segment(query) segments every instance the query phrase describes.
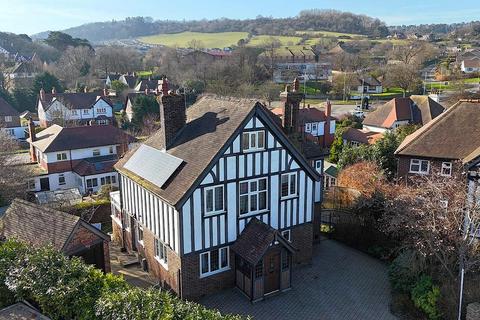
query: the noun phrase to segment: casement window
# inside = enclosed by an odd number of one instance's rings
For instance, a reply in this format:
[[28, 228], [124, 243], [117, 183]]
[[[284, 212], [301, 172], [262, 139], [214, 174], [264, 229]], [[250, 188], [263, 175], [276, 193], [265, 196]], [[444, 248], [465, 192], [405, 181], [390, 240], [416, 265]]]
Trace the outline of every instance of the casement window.
[[106, 108], [97, 108], [97, 113], [106, 113]]
[[5, 116], [5, 122], [12, 122], [12, 116]]
[[71, 113], [72, 111], [72, 115], [77, 116], [78, 115], [77, 110], [72, 110]]
[[101, 152], [100, 153], [100, 149], [93, 149], [92, 153], [94, 157], [96, 156], [100, 156]]
[[240, 206], [240, 215], [258, 212], [258, 211], [262, 211], [267, 209], [267, 178], [261, 178], [242, 182], [240, 182], [240, 200], [239, 198]]
[[452, 172], [452, 163], [450, 162], [442, 162], [441, 171], [441, 176], [451, 176]]
[[57, 153], [57, 161], [67, 160], [67, 153]]
[[224, 210], [224, 190], [223, 186], [213, 186], [215, 187], [211, 187], [205, 188], [204, 195], [205, 193], [205, 214], [208, 215], [217, 213], [225, 211]]
[[103, 177], [99, 180], [101, 180], [101, 184], [102, 186], [105, 185], [110, 185], [112, 183], [111, 178], [111, 176], [105, 176], [107, 177]]
[[86, 179], [87, 188], [91, 188], [99, 186], [98, 185], [98, 179], [96, 178], [92, 178], [90, 179]]
[[83, 114], [88, 114], [89, 113], [89, 109], [83, 109]]
[[322, 172], [322, 160], [316, 160], [315, 163], [315, 168], [317, 171], [318, 172]]
[[58, 179], [59, 186], [60, 185], [65, 185], [66, 183], [66, 182], [64, 174], [59, 174]]
[[244, 151], [248, 151], [263, 150], [265, 147], [265, 133], [263, 130], [259, 131], [244, 132], [242, 136], [242, 150]]
[[289, 229], [287, 230], [283, 230], [281, 233], [281, 234], [287, 241], [291, 242], [291, 230]]
[[168, 260], [167, 249], [167, 245], [165, 244], [157, 238], [155, 238], [154, 241], [155, 258], [165, 267], [168, 266]]
[[111, 182], [112, 184], [116, 184], [116, 177], [117, 176], [113, 175], [111, 177]]
[[282, 174], [281, 177], [281, 197], [284, 198], [295, 196], [297, 195], [296, 187], [297, 175], [296, 173], [290, 173], [286, 174]]
[[429, 170], [430, 164], [428, 160], [412, 159], [411, 158], [410, 165], [410, 173], [427, 174], [429, 173]]
[[137, 227], [137, 242], [141, 244], [143, 247], [144, 245], [144, 232], [143, 227], [138, 224]]
[[229, 246], [221, 248], [202, 253], [200, 256], [200, 276], [203, 277], [213, 274], [221, 272], [229, 269]]
[[305, 132], [310, 133], [312, 130], [312, 124], [310, 123], [306, 123], [305, 126]]
[[318, 129], [318, 124], [316, 123], [312, 123], [312, 132], [316, 132]]

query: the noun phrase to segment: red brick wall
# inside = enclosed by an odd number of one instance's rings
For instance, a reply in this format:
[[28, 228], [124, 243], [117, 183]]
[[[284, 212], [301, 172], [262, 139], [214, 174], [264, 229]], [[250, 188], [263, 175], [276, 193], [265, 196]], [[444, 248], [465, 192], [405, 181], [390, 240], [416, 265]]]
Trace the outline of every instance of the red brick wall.
[[456, 161], [449, 159], [445, 159], [414, 157], [398, 156], [397, 171], [397, 177], [404, 181], [410, 182], [414, 182], [420, 180], [425, 177], [425, 175], [409, 173], [410, 169], [410, 160], [413, 159], [430, 160], [430, 168], [428, 176], [432, 176], [432, 174], [437, 177], [440, 177], [442, 162], [452, 162], [452, 177], [455, 177], [459, 179], [465, 179], [461, 175], [464, 169], [462, 164], [458, 161]]
[[306, 223], [295, 227], [291, 229], [291, 237], [292, 245], [298, 250], [294, 254], [294, 263], [301, 264], [307, 264], [311, 262], [312, 256], [313, 234], [313, 223]]
[[225, 288], [229, 288], [235, 286], [234, 263], [234, 253], [230, 250], [230, 270], [219, 273], [202, 278], [200, 278], [200, 255], [198, 252], [183, 256], [181, 260], [182, 272], [182, 297], [188, 299], [196, 300], [205, 295], [211, 294]]

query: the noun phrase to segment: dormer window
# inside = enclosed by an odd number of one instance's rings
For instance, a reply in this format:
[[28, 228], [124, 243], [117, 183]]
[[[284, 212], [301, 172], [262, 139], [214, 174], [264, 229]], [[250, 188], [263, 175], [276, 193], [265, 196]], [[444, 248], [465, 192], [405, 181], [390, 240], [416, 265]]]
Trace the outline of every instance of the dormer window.
[[254, 131], [244, 132], [242, 136], [242, 150], [247, 152], [259, 150], [263, 150], [265, 147], [265, 133], [262, 129], [261, 131]]

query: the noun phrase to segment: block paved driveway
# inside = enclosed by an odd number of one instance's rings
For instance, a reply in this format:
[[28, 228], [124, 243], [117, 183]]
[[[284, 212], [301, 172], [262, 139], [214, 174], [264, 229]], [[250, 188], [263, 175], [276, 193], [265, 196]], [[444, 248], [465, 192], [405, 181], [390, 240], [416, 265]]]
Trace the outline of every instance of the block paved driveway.
[[292, 289], [253, 304], [235, 288], [229, 289], [203, 298], [200, 302], [208, 307], [217, 309], [224, 313], [250, 315], [259, 320], [266, 320], [270, 319], [281, 320], [285, 319], [304, 320], [360, 320], [379, 319], [383, 320], [398, 319], [389, 312], [389, 305], [391, 297], [387, 274], [387, 267], [379, 261], [333, 240], [323, 240], [313, 247], [313, 256], [312, 266], [297, 267], [293, 270]]

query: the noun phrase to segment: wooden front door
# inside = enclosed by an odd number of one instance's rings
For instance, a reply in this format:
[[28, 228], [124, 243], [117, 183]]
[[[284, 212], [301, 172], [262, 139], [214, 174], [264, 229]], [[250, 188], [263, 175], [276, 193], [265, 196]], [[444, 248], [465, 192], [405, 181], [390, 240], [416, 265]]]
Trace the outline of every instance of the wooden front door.
[[264, 260], [264, 294], [267, 294], [276, 291], [280, 289], [280, 251], [275, 251], [265, 255]]

